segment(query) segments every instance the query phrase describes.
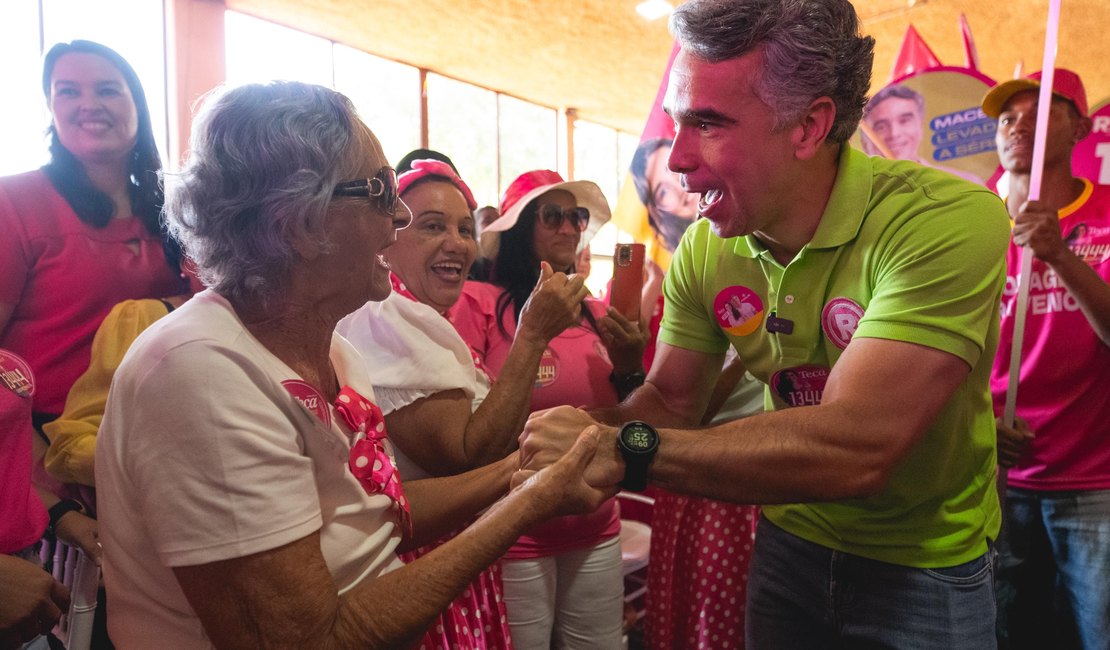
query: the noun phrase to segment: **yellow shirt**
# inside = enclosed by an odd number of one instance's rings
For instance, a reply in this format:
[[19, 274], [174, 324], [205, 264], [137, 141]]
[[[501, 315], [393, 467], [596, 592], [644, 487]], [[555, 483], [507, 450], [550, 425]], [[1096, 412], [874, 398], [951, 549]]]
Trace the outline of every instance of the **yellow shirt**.
[[89, 368], [75, 382], [68, 393], [63, 412], [58, 419], [45, 425], [43, 429], [51, 443], [44, 460], [47, 472], [58, 481], [94, 486], [94, 459], [96, 436], [103, 414], [113, 376], [130, 346], [140, 333], [169, 312], [166, 304], [156, 299], [127, 300], [115, 305], [98, 328], [92, 344]]

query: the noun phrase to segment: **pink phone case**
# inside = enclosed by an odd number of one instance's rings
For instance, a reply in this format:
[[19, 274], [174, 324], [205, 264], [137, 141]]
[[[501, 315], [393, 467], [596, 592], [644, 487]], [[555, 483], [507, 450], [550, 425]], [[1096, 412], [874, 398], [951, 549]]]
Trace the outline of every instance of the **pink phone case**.
[[640, 314], [641, 295], [643, 283], [643, 268], [645, 252], [644, 244], [617, 244], [614, 253], [614, 270], [609, 303], [623, 315], [631, 320], [639, 320]]

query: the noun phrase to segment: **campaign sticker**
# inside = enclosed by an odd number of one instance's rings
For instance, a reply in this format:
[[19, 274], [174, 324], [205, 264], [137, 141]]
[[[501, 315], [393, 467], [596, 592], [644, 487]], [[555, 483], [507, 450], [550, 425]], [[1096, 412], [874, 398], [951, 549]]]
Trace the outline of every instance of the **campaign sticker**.
[[853, 336], [860, 320], [864, 314], [864, 310], [859, 304], [848, 298], [839, 297], [831, 300], [824, 307], [822, 313], [822, 328], [826, 336], [840, 349], [845, 349]]
[[828, 367], [814, 365], [806, 365], [780, 370], [772, 375], [770, 385], [783, 402], [791, 407], [802, 406], [812, 406], [820, 404], [824, 388], [830, 372]]
[[281, 383], [290, 394], [307, 409], [318, 417], [327, 427], [331, 427], [331, 413], [327, 400], [311, 385], [301, 380], [286, 380]]
[[0, 350], [0, 379], [5, 386], [21, 397], [28, 398], [33, 396], [35, 392], [35, 379], [30, 367], [21, 357], [5, 350]]
[[537, 388], [542, 388], [550, 385], [555, 382], [558, 374], [558, 359], [549, 347], [542, 354], [537, 371], [535, 386]]
[[764, 314], [764, 307], [760, 297], [750, 289], [742, 286], [733, 286], [724, 289], [717, 294], [714, 303], [714, 311], [718, 324], [728, 333], [735, 336], [746, 336], [756, 331], [763, 322]]
[[1071, 249], [1074, 254], [1089, 265], [1096, 266], [1103, 264], [1110, 256], [1110, 244], [1106, 243], [1107, 239], [1107, 228], [1095, 226], [1090, 226], [1084, 222], [1080, 222], [1071, 227], [1064, 239], [1065, 244]]

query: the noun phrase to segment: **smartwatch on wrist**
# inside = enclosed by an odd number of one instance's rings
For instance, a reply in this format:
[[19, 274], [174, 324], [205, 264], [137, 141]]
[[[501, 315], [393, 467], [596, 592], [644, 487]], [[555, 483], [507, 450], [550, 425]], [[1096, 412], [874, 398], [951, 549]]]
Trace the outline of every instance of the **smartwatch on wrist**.
[[624, 480], [619, 484], [623, 489], [639, 492], [647, 488], [648, 468], [658, 450], [659, 442], [659, 435], [652, 426], [642, 421], [630, 421], [620, 428], [617, 438], [617, 446], [626, 466]]

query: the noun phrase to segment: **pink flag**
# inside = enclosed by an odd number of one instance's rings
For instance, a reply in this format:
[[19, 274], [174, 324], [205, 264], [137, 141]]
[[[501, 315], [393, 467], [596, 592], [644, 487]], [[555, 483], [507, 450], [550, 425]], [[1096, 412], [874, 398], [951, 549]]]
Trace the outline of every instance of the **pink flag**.
[[652, 260], [664, 270], [668, 267], [671, 255], [685, 230], [697, 218], [697, 195], [686, 193], [677, 174], [668, 170], [667, 161], [675, 135], [674, 122], [661, 108], [667, 88], [670, 68], [679, 50], [676, 42], [673, 47], [656, 96], [630, 166], [629, 174], [613, 211], [612, 222], [639, 242], [646, 243], [646, 257]]
[[900, 51], [891, 73], [890, 81], [930, 68], [939, 67], [943, 65], [911, 24], [907, 28]]
[[964, 46], [965, 54], [966, 67], [973, 70], [978, 70], [979, 66], [979, 59], [973, 36], [965, 14], [961, 13], [959, 19], [961, 34]]

